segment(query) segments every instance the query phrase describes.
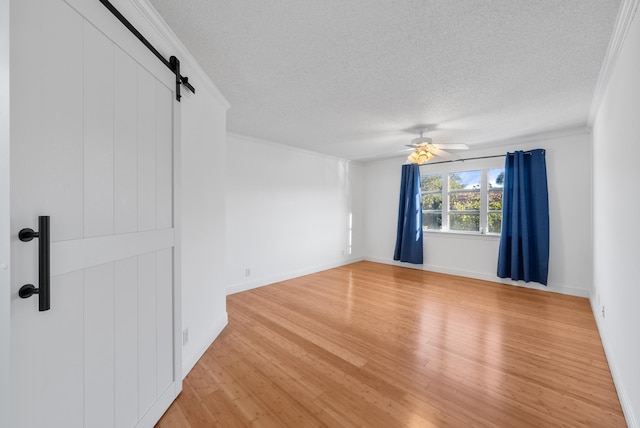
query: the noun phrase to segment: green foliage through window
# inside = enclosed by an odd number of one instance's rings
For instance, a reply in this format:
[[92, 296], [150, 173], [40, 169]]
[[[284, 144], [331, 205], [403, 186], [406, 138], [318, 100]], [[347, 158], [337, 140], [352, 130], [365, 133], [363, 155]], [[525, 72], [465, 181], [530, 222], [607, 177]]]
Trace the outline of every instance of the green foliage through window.
[[421, 177], [422, 208], [423, 210], [423, 230], [441, 230], [442, 226], [442, 211], [443, 195], [442, 191], [443, 187], [443, 174], [428, 174]]
[[444, 230], [468, 232], [499, 234], [501, 230], [502, 214], [502, 193], [504, 182], [504, 170], [500, 168], [483, 170], [473, 170], [452, 172], [448, 174], [426, 174], [421, 177], [421, 183], [423, 218], [423, 230]]
[[480, 232], [480, 227], [481, 189], [482, 173], [481, 169], [469, 171], [455, 172], [449, 174], [449, 230], [456, 231]]

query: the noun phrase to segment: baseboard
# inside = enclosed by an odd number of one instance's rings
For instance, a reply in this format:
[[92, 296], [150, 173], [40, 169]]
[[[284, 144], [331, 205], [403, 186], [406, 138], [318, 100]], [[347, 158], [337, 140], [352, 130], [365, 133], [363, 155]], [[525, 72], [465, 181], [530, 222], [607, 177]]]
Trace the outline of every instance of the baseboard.
[[393, 260], [375, 257], [365, 257], [364, 260], [380, 263], [433, 272], [465, 277], [503, 284], [538, 290], [588, 298], [590, 291], [574, 287], [557, 284], [550, 284], [546, 286], [536, 283], [526, 283], [522, 281], [514, 281], [500, 278], [496, 276], [477, 272], [455, 269], [439, 266], [426, 264], [422, 265], [414, 265], [400, 262]]
[[183, 357], [183, 364], [182, 366], [183, 380], [208, 349], [209, 347], [222, 331], [228, 323], [228, 314], [225, 312], [212, 327], [210, 334], [204, 342], [196, 346], [194, 351], [189, 355]]
[[353, 257], [347, 259], [319, 265], [312, 266], [282, 274], [240, 283], [228, 286], [226, 290], [227, 295], [250, 290], [256, 288], [295, 278], [342, 266], [348, 265], [365, 259], [361, 257]]
[[623, 376], [620, 373], [611, 349], [608, 344], [605, 336], [601, 327], [602, 319], [600, 315], [600, 311], [596, 302], [594, 296], [590, 296], [590, 302], [592, 310], [596, 323], [605, 354], [617, 393], [623, 412], [627, 424], [629, 428], [640, 428], [622, 383]]

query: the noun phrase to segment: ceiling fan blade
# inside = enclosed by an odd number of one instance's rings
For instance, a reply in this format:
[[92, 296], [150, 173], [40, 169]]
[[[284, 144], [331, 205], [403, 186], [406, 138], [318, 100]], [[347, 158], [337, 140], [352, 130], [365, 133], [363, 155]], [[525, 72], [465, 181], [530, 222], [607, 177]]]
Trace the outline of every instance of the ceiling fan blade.
[[432, 144], [437, 148], [445, 148], [451, 150], [465, 150], [469, 149], [469, 146], [463, 143], [453, 143], [449, 144], [445, 143], [440, 143], [442, 144]]
[[434, 155], [445, 158], [457, 158], [458, 156], [444, 150], [435, 147], [429, 150], [434, 154]]
[[417, 149], [423, 147], [427, 147], [432, 145], [429, 143], [424, 142], [422, 143], [416, 143], [406, 144], [405, 146], [410, 148]]

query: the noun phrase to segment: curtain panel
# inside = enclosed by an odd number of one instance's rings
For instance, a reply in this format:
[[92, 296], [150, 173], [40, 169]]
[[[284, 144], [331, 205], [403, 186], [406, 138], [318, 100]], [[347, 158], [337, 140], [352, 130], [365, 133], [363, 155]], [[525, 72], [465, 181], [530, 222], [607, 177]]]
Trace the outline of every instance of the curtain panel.
[[419, 165], [415, 164], [402, 165], [401, 185], [398, 216], [397, 237], [394, 255], [394, 260], [416, 264], [423, 264], [423, 258], [422, 207], [421, 192], [420, 173]]
[[541, 149], [527, 151], [518, 151], [506, 154], [503, 199], [503, 216], [499, 252], [497, 273], [498, 277], [516, 280], [532, 281], [547, 285], [549, 254], [549, 210], [545, 152]]

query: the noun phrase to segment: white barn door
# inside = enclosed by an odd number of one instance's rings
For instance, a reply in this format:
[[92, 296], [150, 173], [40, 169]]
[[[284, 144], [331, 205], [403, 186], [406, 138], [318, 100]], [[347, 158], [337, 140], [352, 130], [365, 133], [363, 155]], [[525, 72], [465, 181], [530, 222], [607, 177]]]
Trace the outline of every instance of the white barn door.
[[[174, 156], [178, 152], [177, 129], [179, 105], [175, 100], [175, 77], [96, 0], [23, 0], [12, 2], [11, 19], [11, 328], [10, 359], [11, 426], [16, 428], [43, 427], [119, 427], [152, 426], [180, 392], [179, 293], [176, 278]], [[22, 299], [17, 294], [23, 283], [38, 286], [38, 239], [22, 243], [17, 236], [22, 227], [37, 230], [39, 215], [50, 216], [51, 310], [39, 312], [37, 295]]]

